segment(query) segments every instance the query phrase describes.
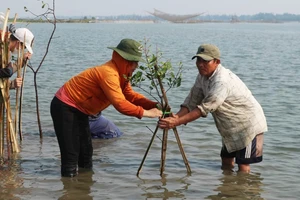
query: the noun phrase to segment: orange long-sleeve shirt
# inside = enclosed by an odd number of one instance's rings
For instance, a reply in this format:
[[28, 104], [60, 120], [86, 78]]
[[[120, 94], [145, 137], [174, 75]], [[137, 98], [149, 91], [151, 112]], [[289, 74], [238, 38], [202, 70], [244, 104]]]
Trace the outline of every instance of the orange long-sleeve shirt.
[[120, 113], [130, 116], [134, 116], [138, 118], [142, 118], [144, 109], [150, 109], [155, 107], [157, 102], [152, 101], [140, 94], [134, 91], [128, 81], [124, 76], [131, 76], [129, 62], [121, 57], [119, 54], [114, 51], [113, 54], [112, 59], [103, 65], [93, 67], [85, 70], [79, 74], [73, 77], [63, 85], [67, 95], [78, 108], [86, 114], [90, 115], [94, 115], [108, 107], [109, 105], [113, 105]]

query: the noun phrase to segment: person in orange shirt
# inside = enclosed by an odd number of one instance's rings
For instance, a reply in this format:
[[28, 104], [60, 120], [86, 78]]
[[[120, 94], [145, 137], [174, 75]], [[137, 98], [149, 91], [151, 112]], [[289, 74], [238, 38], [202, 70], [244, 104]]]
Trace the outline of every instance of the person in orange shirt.
[[153, 118], [159, 117], [163, 114], [157, 107], [158, 102], [152, 101], [133, 90], [128, 79], [137, 67], [139, 61], [144, 61], [142, 58], [142, 45], [138, 42], [132, 39], [124, 39], [115, 47], [107, 47], [113, 50], [112, 57], [109, 61], [101, 65], [89, 68], [68, 80], [56, 93], [51, 103], [51, 114], [60, 149], [61, 157], [61, 175], [65, 177], [72, 177], [78, 175], [78, 168], [92, 169], [92, 158], [93, 150], [89, 122], [89, 116], [94, 115], [102, 111], [110, 105], [113, 105], [116, 110], [125, 115], [136, 117], [140, 119], [144, 117]]

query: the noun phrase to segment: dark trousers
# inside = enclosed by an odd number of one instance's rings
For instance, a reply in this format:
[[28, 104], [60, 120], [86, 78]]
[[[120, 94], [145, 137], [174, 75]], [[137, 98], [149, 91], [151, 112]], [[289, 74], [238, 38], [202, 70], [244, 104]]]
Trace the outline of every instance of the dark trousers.
[[58, 98], [54, 97], [51, 103], [51, 114], [53, 122], [56, 135], [58, 140], [61, 156], [61, 160], [62, 170], [65, 168], [77, 168], [77, 166], [84, 168], [92, 168], [92, 158], [93, 150], [89, 125], [88, 116], [77, 109], [66, 104], [59, 100]]

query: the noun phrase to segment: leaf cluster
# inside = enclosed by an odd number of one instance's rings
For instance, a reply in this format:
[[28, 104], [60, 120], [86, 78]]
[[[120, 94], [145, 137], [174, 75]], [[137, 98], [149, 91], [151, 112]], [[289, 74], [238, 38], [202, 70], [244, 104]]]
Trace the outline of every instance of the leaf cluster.
[[130, 79], [131, 85], [137, 87], [141, 89], [150, 95], [155, 99], [160, 102], [164, 105], [163, 93], [167, 93], [171, 88], [181, 87], [182, 73], [183, 66], [181, 62], [178, 63], [178, 67], [176, 73], [170, 59], [164, 60], [163, 54], [160, 50], [156, 49], [155, 55], [151, 49], [151, 45], [149, 45], [149, 40], [144, 39], [144, 47], [143, 49], [146, 62], [145, 65], [140, 65], [134, 74]]
[[30, 9], [28, 9], [25, 5], [24, 7], [24, 11], [27, 12], [28, 12], [35, 16], [35, 18], [39, 19], [42, 23], [44, 17], [45, 20], [46, 18], [46, 21], [52, 24], [55, 24], [56, 22], [55, 12], [54, 7], [55, 7], [55, 3], [53, 0], [53, 8], [51, 8], [49, 4], [43, 1], [41, 1], [41, 8], [45, 11], [41, 14], [36, 14], [30, 11]]

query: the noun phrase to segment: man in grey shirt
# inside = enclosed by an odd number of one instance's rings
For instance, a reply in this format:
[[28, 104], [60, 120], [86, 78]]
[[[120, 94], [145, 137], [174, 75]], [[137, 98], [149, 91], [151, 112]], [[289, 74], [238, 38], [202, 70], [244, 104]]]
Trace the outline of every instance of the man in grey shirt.
[[239, 171], [246, 172], [250, 172], [250, 164], [261, 162], [262, 160], [263, 133], [267, 131], [267, 125], [264, 113], [260, 105], [254, 97], [251, 92], [239, 77], [232, 72], [221, 65], [219, 48], [210, 44], [203, 44], [198, 49], [197, 53], [192, 59], [197, 58], [196, 65], [198, 69], [199, 73], [193, 86], [181, 107], [180, 111], [175, 115], [159, 120], [159, 127], [164, 129], [167, 128], [169, 129], [195, 120], [201, 117], [205, 117], [211, 112], [218, 130], [222, 138], [223, 145], [221, 150], [222, 166], [223, 169], [234, 167], [234, 159], [238, 165]]

